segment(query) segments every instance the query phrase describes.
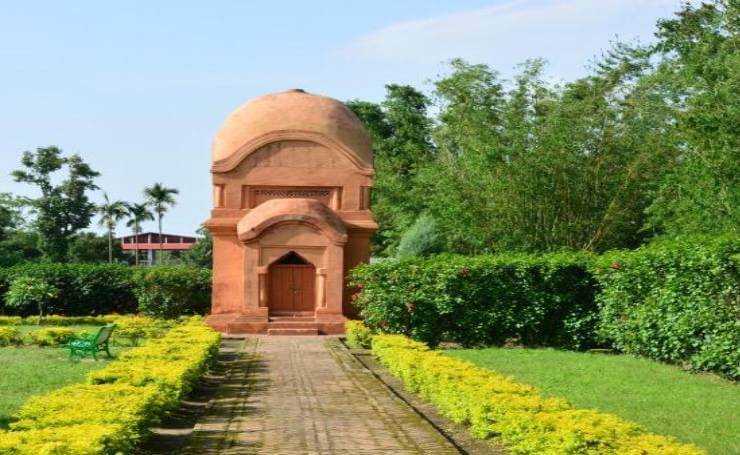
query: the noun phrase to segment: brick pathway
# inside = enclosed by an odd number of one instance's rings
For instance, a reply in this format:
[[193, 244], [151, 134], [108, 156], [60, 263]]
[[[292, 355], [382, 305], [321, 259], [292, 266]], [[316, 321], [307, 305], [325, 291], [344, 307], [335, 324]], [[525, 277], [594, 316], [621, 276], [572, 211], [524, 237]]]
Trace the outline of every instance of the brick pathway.
[[323, 337], [272, 337], [262, 336], [248, 339], [238, 360], [234, 362], [210, 409], [198, 422], [185, 451], [189, 454], [330, 454], [337, 453], [368, 454], [455, 454], [459, 453], [441, 434], [392, 393], [366, 369], [338, 345], [338, 339]]

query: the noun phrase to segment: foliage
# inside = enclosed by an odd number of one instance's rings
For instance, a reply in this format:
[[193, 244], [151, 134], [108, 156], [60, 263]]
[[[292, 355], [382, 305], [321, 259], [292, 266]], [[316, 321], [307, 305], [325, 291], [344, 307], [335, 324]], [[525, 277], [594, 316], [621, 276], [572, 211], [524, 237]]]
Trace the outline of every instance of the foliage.
[[[133, 269], [122, 265], [100, 264], [64, 264], [42, 263], [27, 263], [0, 270], [0, 294], [4, 294], [10, 283], [19, 278], [26, 277], [45, 281], [60, 291], [55, 296], [47, 301], [47, 312], [69, 316], [83, 316], [113, 313], [130, 313], [136, 311], [137, 302], [133, 292]], [[14, 308], [16, 314], [27, 315], [35, 309], [30, 304]]]
[[12, 327], [0, 327], [0, 347], [11, 346], [18, 346], [23, 344], [23, 340], [20, 332], [16, 329]]
[[654, 78], [670, 84], [675, 104], [672, 108], [678, 112], [676, 131], [682, 145], [679, 157], [681, 163], [663, 182], [649, 209], [651, 227], [669, 235], [706, 233], [737, 232], [740, 225], [740, 136], [737, 127], [740, 122], [740, 33], [740, 3], [733, 0], [716, 0], [696, 6], [687, 3], [674, 18], [659, 21], [657, 36], [659, 40], [653, 51], [662, 60]]
[[9, 193], [0, 193], [0, 242], [6, 240], [9, 234], [21, 224], [20, 200]]
[[162, 219], [168, 208], [174, 206], [176, 202], [174, 196], [180, 192], [176, 189], [167, 187], [160, 183], [156, 183], [152, 186], [144, 189], [144, 193], [148, 205], [152, 207], [157, 216], [159, 240], [160, 248], [159, 252], [163, 252], [162, 245], [163, 241], [162, 236]]
[[100, 217], [99, 224], [100, 225], [105, 227], [107, 231], [108, 249], [108, 262], [113, 263], [113, 254], [114, 244], [113, 239], [115, 232], [115, 228], [118, 222], [124, 218], [128, 213], [127, 204], [122, 201], [110, 201], [108, 195], [104, 191], [104, 203], [97, 207], [97, 211]]
[[162, 338], [150, 341], [145, 345], [127, 352], [103, 369], [90, 374], [88, 384], [70, 385], [47, 395], [31, 399], [24, 405], [10, 431], [0, 433], [0, 452], [19, 454], [52, 453], [77, 454], [130, 453], [136, 443], [146, 435], [149, 427], [177, 405], [182, 397], [190, 391], [198, 378], [211, 363], [218, 348], [219, 335], [194, 318], [174, 328]]
[[[149, 209], [148, 204], [144, 203], [127, 204], [128, 215], [129, 219], [126, 224], [128, 227], [132, 228], [134, 234], [139, 234], [141, 231], [141, 223], [150, 220], [154, 220], [154, 215]], [[139, 266], [139, 251], [135, 250], [135, 265]], [[136, 242], [137, 247], [138, 249], [138, 242]]]
[[69, 261], [72, 263], [98, 263], [109, 262], [110, 254], [115, 262], [126, 263], [128, 258], [121, 248], [120, 244], [115, 242], [111, 244], [105, 236], [101, 236], [91, 232], [76, 234], [71, 244], [68, 254]]
[[21, 276], [12, 281], [5, 297], [5, 302], [6, 306], [17, 308], [33, 307], [38, 310], [39, 322], [44, 315], [44, 310], [59, 294], [59, 289], [42, 278], [26, 276]]
[[687, 2], [673, 18], [658, 22], [655, 45], [645, 46], [616, 43], [592, 64], [589, 75], [563, 84], [551, 83], [542, 60], [527, 60], [511, 80], [503, 79], [493, 67], [451, 59], [448, 73], [432, 79], [433, 89], [428, 97], [412, 88], [389, 85], [386, 99], [381, 105], [354, 100], [349, 105], [365, 123], [374, 138], [377, 176], [373, 194], [373, 209], [381, 225], [375, 244], [375, 255], [393, 256], [401, 237], [422, 212], [431, 215], [443, 235], [445, 251], [466, 254], [576, 250], [600, 252], [616, 248], [634, 248], [656, 236], [737, 231], [740, 219], [740, 141], [737, 126], [740, 122], [740, 64], [737, 1], [713, 0], [696, 7]]
[[160, 266], [137, 270], [134, 279], [134, 292], [139, 303], [139, 310], [148, 315], [165, 318], [174, 318], [182, 315], [201, 314], [205, 313], [210, 306], [211, 278], [210, 270], [201, 268], [189, 267]]
[[693, 446], [681, 444], [670, 438], [649, 434], [635, 424], [612, 415], [596, 411], [575, 409], [565, 400], [558, 398], [545, 398], [533, 387], [515, 382], [493, 371], [481, 368], [462, 360], [451, 358], [430, 350], [426, 346], [399, 335], [379, 335], [373, 338], [372, 351], [394, 376], [399, 377], [407, 388], [434, 404], [440, 413], [456, 423], [469, 425], [471, 433], [478, 438], [498, 438], [510, 452], [516, 454], [547, 453], [591, 454], [661, 453], [666, 454], [700, 454], [705, 452]]
[[[41, 196], [35, 199], [30, 199], [30, 204], [36, 213], [35, 227], [40, 237], [39, 247], [46, 259], [58, 262], [66, 261], [70, 242], [75, 233], [88, 226], [95, 211], [95, 205], [89, 201], [87, 194], [89, 190], [98, 189], [93, 180], [100, 174], [95, 171], [77, 155], [66, 157], [62, 156], [62, 151], [57, 147], [51, 146], [44, 148], [37, 148], [35, 153], [25, 151], [21, 160], [24, 169], [14, 171], [12, 174], [16, 181], [35, 185], [41, 191]], [[55, 185], [55, 174], [66, 167], [68, 176], [59, 183]]]
[[361, 321], [354, 320], [350, 320], [345, 323], [346, 339], [347, 345], [352, 349], [368, 349], [370, 346], [373, 334], [371, 330]]
[[740, 239], [734, 235], [715, 238], [664, 241], [632, 251], [614, 251], [598, 259], [594, 272], [602, 290], [597, 297], [600, 308], [600, 327], [603, 335], [622, 351], [669, 362], [686, 362], [692, 369], [712, 371], [734, 379], [740, 378], [740, 263]]
[[422, 189], [418, 186], [418, 178], [422, 170], [434, 158], [434, 148], [431, 139], [432, 122], [427, 113], [430, 101], [424, 94], [409, 86], [390, 84], [386, 86], [386, 98], [380, 105], [356, 100], [347, 102], [348, 107], [363, 121], [373, 137], [374, 155], [374, 164], [376, 175], [372, 197], [373, 212], [380, 225], [380, 229], [374, 240], [374, 251], [386, 255], [393, 255], [401, 236], [412, 224], [421, 212], [423, 206], [419, 203]]
[[197, 231], [200, 236], [197, 240], [192, 249], [185, 251], [182, 256], [182, 261], [184, 264], [196, 267], [212, 268], [213, 256], [213, 241], [212, 236], [208, 230], [201, 227]]
[[46, 328], [36, 331], [31, 334], [31, 338], [34, 344], [41, 346], [61, 346], [77, 336], [77, 331], [68, 328], [58, 327], [51, 328]]
[[[172, 318], [183, 315], [204, 314], [209, 308], [211, 286], [209, 269], [180, 266], [158, 267], [141, 269], [115, 264], [73, 264], [28, 263], [0, 269], [0, 295], [6, 294], [11, 282], [19, 278], [26, 277], [45, 281], [59, 290], [55, 296], [47, 300], [47, 312], [67, 316], [92, 316], [114, 313], [123, 314], [136, 312], [140, 309], [150, 315]], [[25, 316], [37, 309], [28, 303], [17, 307], [6, 306], [5, 310]]]
[[42, 255], [41, 251], [38, 249], [39, 237], [36, 232], [23, 230], [16, 230], [7, 233], [6, 238], [0, 241], [0, 267], [9, 267], [23, 262], [38, 261]]
[[433, 218], [427, 215], [421, 215], [414, 223], [403, 235], [400, 240], [397, 252], [397, 257], [427, 257], [442, 252], [444, 248], [443, 241], [443, 237]]
[[469, 361], [481, 367], [494, 370], [519, 382], [534, 385], [545, 395], [565, 398], [578, 409], [595, 409], [614, 414], [637, 423], [649, 431], [675, 437], [682, 441], [696, 444], [711, 453], [720, 455], [740, 453], [740, 440], [735, 435], [740, 434], [740, 421], [736, 417], [740, 404], [737, 384], [723, 380], [713, 375], [698, 375], [689, 373], [673, 366], [634, 356], [558, 350], [552, 349], [488, 348], [463, 350], [455, 349], [443, 350], [444, 354]]
[[434, 345], [444, 339], [468, 345], [503, 344], [513, 339], [526, 345], [543, 345], [584, 348], [594, 345], [593, 332], [596, 316], [596, 307], [594, 301], [595, 284], [588, 270], [590, 256], [583, 254], [553, 254], [541, 256], [512, 255], [468, 257], [443, 255], [428, 259], [387, 260], [353, 269], [352, 282], [361, 290], [354, 298], [367, 325], [372, 329], [390, 333], [401, 333]]

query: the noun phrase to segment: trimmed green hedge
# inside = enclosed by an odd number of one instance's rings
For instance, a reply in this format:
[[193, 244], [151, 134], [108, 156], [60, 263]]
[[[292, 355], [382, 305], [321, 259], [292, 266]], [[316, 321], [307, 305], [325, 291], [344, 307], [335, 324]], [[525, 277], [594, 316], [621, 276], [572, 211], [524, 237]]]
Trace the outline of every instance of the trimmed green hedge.
[[354, 299], [367, 325], [374, 331], [402, 334], [433, 345], [443, 341], [458, 342], [467, 346], [504, 344], [510, 342], [527, 345], [542, 345], [577, 349], [605, 346], [667, 362], [685, 364], [696, 370], [711, 371], [732, 379], [740, 379], [740, 237], [727, 236], [715, 239], [699, 238], [658, 242], [633, 251], [612, 251], [601, 256], [567, 253], [537, 256], [511, 255], [469, 257], [439, 256], [429, 259], [390, 260], [357, 268], [352, 273], [353, 284], [359, 289]]
[[[58, 296], [46, 302], [45, 309], [49, 314], [77, 315], [91, 315], [113, 313], [128, 313], [137, 311], [137, 302], [133, 294], [132, 277], [132, 268], [124, 265], [91, 264], [28, 263], [0, 269], [0, 295], [4, 296], [13, 280], [20, 277], [30, 277], [39, 278], [59, 289]], [[36, 307], [18, 309], [17, 313], [25, 316], [36, 313]], [[10, 308], [5, 308], [6, 313], [13, 314]]]
[[602, 335], [621, 351], [673, 363], [685, 363], [693, 369], [717, 372], [729, 378], [740, 379], [740, 239], [734, 235], [713, 239], [697, 239], [660, 242], [634, 251], [616, 251], [605, 254], [596, 261], [594, 273], [601, 287], [597, 300], [601, 310], [599, 327]]
[[433, 345], [443, 340], [458, 342], [466, 346], [501, 344], [510, 341], [531, 345], [544, 345], [574, 348], [586, 348], [595, 345], [594, 330], [596, 307], [594, 299], [595, 283], [588, 269], [591, 256], [586, 254], [552, 254], [543, 256], [513, 255], [466, 257], [444, 255], [428, 259], [389, 260], [356, 268], [352, 273], [352, 282], [360, 289], [354, 300], [370, 329], [391, 333], [404, 334]]
[[87, 316], [114, 313], [123, 314], [141, 311], [152, 316], [172, 318], [182, 315], [204, 314], [210, 305], [211, 273], [209, 269], [183, 266], [160, 266], [148, 268], [139, 268], [113, 264], [76, 264], [32, 263], [0, 269], [0, 309], [2, 313], [26, 316], [36, 314], [36, 306], [17, 309], [3, 307], [5, 294], [13, 280], [22, 277], [37, 277], [59, 289], [58, 295], [45, 303], [45, 311], [50, 314], [70, 316]]

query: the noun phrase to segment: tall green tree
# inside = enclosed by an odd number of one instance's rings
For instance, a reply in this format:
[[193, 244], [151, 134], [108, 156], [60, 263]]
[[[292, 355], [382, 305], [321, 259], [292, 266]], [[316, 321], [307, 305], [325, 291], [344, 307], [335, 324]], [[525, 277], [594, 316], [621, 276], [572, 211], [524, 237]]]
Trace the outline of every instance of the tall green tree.
[[693, 6], [687, 3], [673, 18], [659, 21], [657, 34], [658, 42], [653, 48], [654, 54], [661, 62], [653, 78], [670, 87], [676, 115], [676, 131], [680, 139], [681, 147], [677, 165], [665, 179], [648, 211], [650, 218], [650, 227], [659, 233], [673, 236], [700, 233], [738, 232], [740, 223], [740, 3], [736, 0], [719, 0]]
[[117, 223], [123, 219], [127, 214], [127, 204], [122, 201], [110, 201], [107, 193], [103, 193], [104, 198], [104, 202], [97, 207], [98, 213], [100, 217], [99, 224], [100, 225], [105, 227], [107, 231], [108, 245], [108, 262], [113, 263], [113, 239]]
[[[150, 209], [148, 204], [144, 203], [134, 203], [127, 206], [129, 220], [127, 222], [128, 227], [132, 228], [134, 235], [138, 235], [141, 231], [141, 224], [146, 221], [154, 220], [154, 216]], [[135, 265], [139, 266], [139, 246], [138, 239], [135, 243]]]
[[153, 186], [145, 188], [144, 193], [148, 203], [153, 209], [157, 216], [159, 240], [160, 250], [159, 248], [160, 262], [163, 255], [162, 226], [162, 220], [168, 209], [176, 204], [174, 196], [180, 193], [177, 189], [167, 187], [160, 183], [155, 183]]
[[184, 251], [181, 257], [183, 263], [198, 267], [212, 268], [213, 246], [213, 241], [211, 233], [206, 228], [200, 227], [197, 232], [200, 236], [197, 240], [192, 249]]
[[[37, 148], [35, 152], [25, 151], [21, 160], [24, 169], [13, 171], [12, 175], [16, 181], [34, 185], [42, 192], [39, 197], [29, 199], [29, 203], [36, 214], [34, 225], [40, 237], [39, 248], [47, 260], [58, 262], [66, 261], [70, 243], [76, 233], [89, 226], [96, 209], [95, 204], [89, 200], [88, 191], [98, 189], [93, 180], [101, 174], [94, 170], [77, 155], [63, 156], [62, 150], [55, 146]], [[67, 172], [60, 183], [55, 183], [55, 176], [60, 172]]]
[[349, 101], [348, 105], [363, 122], [373, 137], [376, 175], [372, 198], [373, 212], [380, 225], [380, 229], [374, 240], [374, 253], [381, 255], [393, 255], [403, 233], [412, 225], [423, 209], [423, 190], [418, 179], [422, 169], [434, 160], [435, 149], [431, 140], [432, 119], [428, 116], [429, 98], [411, 86], [390, 84], [386, 86], [386, 96], [383, 102], [378, 104], [355, 100]]
[[21, 220], [20, 209], [20, 201], [10, 193], [0, 193], [0, 241], [6, 240], [12, 231], [16, 229], [19, 225]]

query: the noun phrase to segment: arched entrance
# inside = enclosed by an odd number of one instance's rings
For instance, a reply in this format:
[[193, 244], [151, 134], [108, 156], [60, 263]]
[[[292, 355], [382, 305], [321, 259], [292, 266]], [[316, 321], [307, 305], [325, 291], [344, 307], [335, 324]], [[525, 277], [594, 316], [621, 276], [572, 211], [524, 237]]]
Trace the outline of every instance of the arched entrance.
[[267, 304], [271, 315], [313, 315], [315, 308], [315, 293], [316, 271], [315, 267], [295, 252], [291, 251], [270, 265], [268, 272], [268, 300]]

